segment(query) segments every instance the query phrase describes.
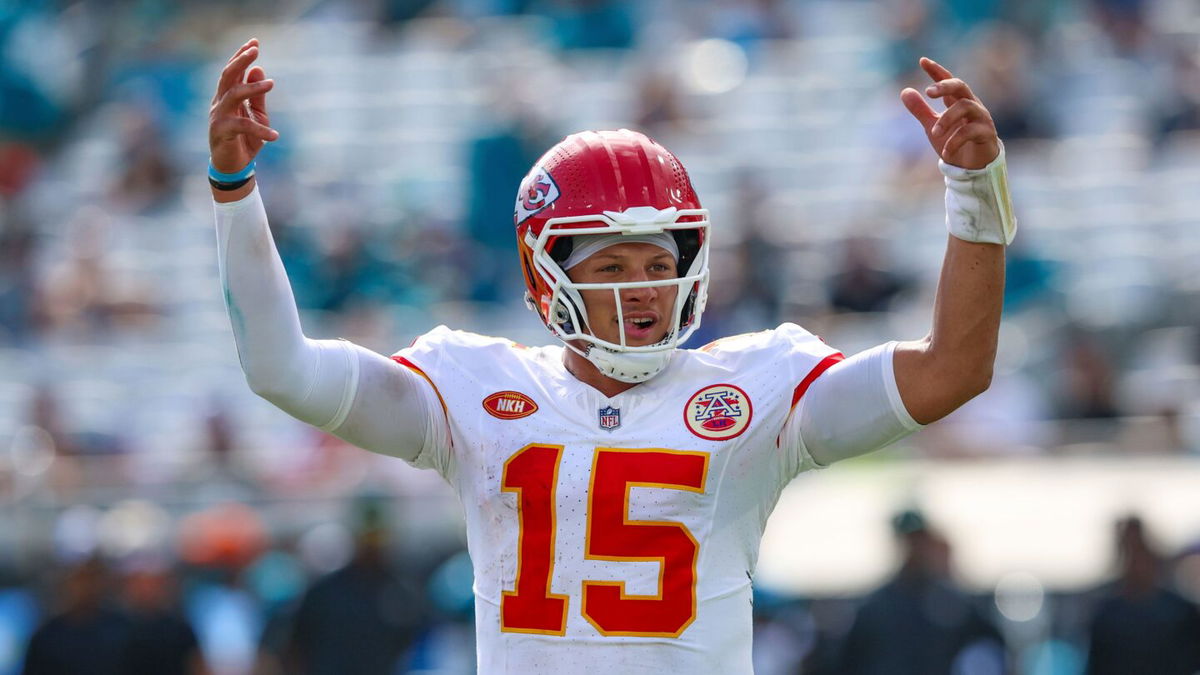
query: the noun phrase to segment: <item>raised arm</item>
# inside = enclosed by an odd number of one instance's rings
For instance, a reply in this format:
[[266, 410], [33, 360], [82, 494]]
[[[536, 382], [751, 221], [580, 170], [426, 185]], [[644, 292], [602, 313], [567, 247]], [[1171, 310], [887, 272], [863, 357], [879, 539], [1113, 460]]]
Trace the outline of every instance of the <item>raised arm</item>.
[[[447, 443], [445, 416], [429, 384], [405, 368], [374, 352], [341, 340], [312, 340], [303, 335], [294, 297], [268, 226], [266, 214], [253, 177], [243, 185], [229, 190], [230, 185], [213, 185], [220, 277], [241, 365], [251, 390], [297, 418], [328, 431], [366, 449], [416, 461], [423, 452]], [[265, 96], [272, 86], [260, 67], [248, 68], [258, 54], [257, 40], [250, 40], [228, 62], [220, 78], [210, 114], [209, 142], [217, 180], [245, 171], [265, 142], [279, 137], [268, 125]]]
[[990, 386], [1003, 302], [1005, 246], [1016, 230], [1007, 191], [1002, 146], [989, 113], [965, 82], [931, 59], [921, 59], [921, 66], [935, 82], [926, 89], [927, 96], [943, 99], [947, 109], [939, 115], [919, 93], [909, 87], [900, 94], [905, 105], [922, 126], [941, 161], [940, 165], [947, 179], [947, 222], [951, 230], [938, 284], [931, 331], [924, 339], [899, 343], [894, 353], [894, 368], [897, 387], [909, 414], [922, 425], [942, 418]]
[[917, 91], [907, 88], [900, 94], [905, 105], [922, 126], [941, 160], [939, 165], [946, 178], [947, 223], [950, 234], [936, 296], [932, 330], [923, 340], [886, 343], [836, 364], [814, 381], [797, 414], [792, 416], [782, 432], [790, 447], [802, 448], [814, 466], [823, 466], [881, 448], [943, 417], [989, 387], [996, 350], [1003, 298], [1005, 246], [1012, 240], [1016, 226], [1008, 196], [1003, 152], [990, 115], [964, 82], [930, 59], [921, 59], [921, 66], [935, 82], [925, 92], [946, 102], [947, 110], [939, 115]]

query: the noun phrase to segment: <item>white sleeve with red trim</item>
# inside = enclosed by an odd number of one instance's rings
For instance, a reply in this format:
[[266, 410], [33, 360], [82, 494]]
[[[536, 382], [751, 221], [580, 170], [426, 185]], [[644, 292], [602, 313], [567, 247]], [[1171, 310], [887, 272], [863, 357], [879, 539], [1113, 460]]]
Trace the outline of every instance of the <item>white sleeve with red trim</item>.
[[392, 455], [418, 465], [429, 449], [447, 441], [446, 419], [432, 387], [421, 378], [383, 356], [343, 340], [313, 340], [304, 336], [287, 276], [272, 239], [262, 201], [256, 188], [247, 198], [231, 203], [215, 203], [219, 271], [241, 366], [252, 390], [289, 414], [367, 450]]
[[802, 469], [823, 468], [833, 463], [882, 448], [922, 428], [911, 416], [901, 400], [893, 369], [893, 355], [898, 342], [888, 342], [836, 363], [813, 379], [786, 423], [781, 438], [786, 447], [799, 454]]
[[[432, 394], [430, 406], [436, 405], [442, 413], [439, 433], [414, 465], [435, 469], [453, 485], [456, 479], [458, 468], [454, 451], [459, 438], [466, 438], [466, 446], [471, 444], [472, 433], [463, 433], [462, 422], [484, 411], [483, 398], [498, 389], [488, 387], [499, 381], [511, 382], [514, 375], [520, 379], [528, 376], [520, 359], [513, 358], [525, 349], [506, 339], [475, 334], [440, 325], [415, 339], [411, 345], [393, 354], [392, 359], [420, 377]], [[513, 366], [522, 374], [518, 374], [507, 366]], [[471, 403], [464, 406], [464, 396]]]

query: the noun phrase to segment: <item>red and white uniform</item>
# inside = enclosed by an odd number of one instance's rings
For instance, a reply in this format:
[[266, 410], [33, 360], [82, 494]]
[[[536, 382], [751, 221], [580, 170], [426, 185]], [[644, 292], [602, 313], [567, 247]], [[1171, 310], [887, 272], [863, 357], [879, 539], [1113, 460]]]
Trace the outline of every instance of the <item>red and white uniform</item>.
[[456, 490], [464, 508], [475, 577], [478, 666], [483, 674], [665, 673], [751, 673], [751, 582], [763, 527], [783, 487], [799, 472], [885, 446], [920, 427], [903, 408], [892, 368], [893, 341], [842, 360], [838, 353], [796, 325], [721, 340], [700, 350], [676, 350], [658, 375], [612, 398], [572, 377], [563, 366], [563, 346], [523, 348], [508, 341], [437, 328], [391, 359], [349, 342], [306, 338], [257, 190], [242, 201], [215, 205], [220, 274], [240, 361], [251, 389], [293, 416], [361, 447], [439, 471]]
[[784, 324], [777, 329], [725, 339], [699, 350], [678, 350], [660, 375], [612, 398], [576, 379], [563, 368], [563, 347], [528, 348], [503, 340], [438, 327], [393, 358], [430, 380], [445, 406], [448, 433], [434, 435], [411, 463], [440, 472], [459, 494], [466, 515], [469, 549], [474, 563], [479, 669], [485, 673], [592, 673], [599, 664], [615, 673], [749, 673], [751, 669], [751, 582], [764, 526], [784, 486], [798, 473], [814, 466], [802, 443], [780, 442], [785, 422], [813, 380], [843, 357], [800, 326]]

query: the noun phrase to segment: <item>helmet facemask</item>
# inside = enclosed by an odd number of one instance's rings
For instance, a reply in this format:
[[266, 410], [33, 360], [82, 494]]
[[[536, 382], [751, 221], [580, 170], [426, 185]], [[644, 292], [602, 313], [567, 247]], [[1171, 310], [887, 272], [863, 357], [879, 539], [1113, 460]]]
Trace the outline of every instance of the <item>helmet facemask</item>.
[[[535, 311], [539, 311], [549, 329], [571, 349], [589, 360], [606, 376], [627, 383], [642, 382], [654, 376], [666, 366], [674, 349], [697, 329], [706, 302], [708, 281], [709, 220], [707, 209], [659, 209], [644, 206], [630, 208], [623, 212], [606, 211], [598, 215], [564, 217], [549, 219], [536, 238], [528, 231], [525, 242], [531, 250], [528, 273], [538, 275], [543, 290], [540, 298], [531, 298]], [[680, 251], [678, 266], [682, 273], [675, 279], [606, 283], [577, 283], [572, 281], [550, 250], [561, 237], [613, 234], [638, 235], [667, 233], [676, 238]], [[651, 345], [630, 346], [626, 335], [621, 296], [623, 289], [676, 287], [674, 305], [668, 317], [670, 324], [663, 339]], [[613, 342], [596, 337], [592, 332], [581, 290], [604, 290], [612, 292], [617, 314], [619, 342]]]

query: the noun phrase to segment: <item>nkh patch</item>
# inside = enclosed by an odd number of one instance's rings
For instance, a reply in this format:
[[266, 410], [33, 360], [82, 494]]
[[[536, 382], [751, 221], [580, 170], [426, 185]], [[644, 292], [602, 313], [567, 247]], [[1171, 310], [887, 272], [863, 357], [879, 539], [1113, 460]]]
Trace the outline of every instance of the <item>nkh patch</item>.
[[534, 414], [538, 409], [537, 404], [528, 396], [523, 393], [509, 390], [494, 393], [483, 399], [482, 404], [485, 410], [493, 417], [509, 420], [522, 418]]
[[515, 223], [519, 225], [529, 218], [551, 205], [560, 195], [559, 188], [548, 172], [540, 166], [534, 169], [524, 180], [519, 188], [515, 206], [514, 217]]
[[729, 440], [743, 433], [749, 426], [752, 416], [752, 407], [749, 396], [738, 387], [728, 384], [716, 384], [703, 388], [692, 395], [685, 406], [683, 413], [685, 425], [695, 435], [703, 439], [717, 441]]
[[620, 409], [609, 406], [600, 408], [598, 412], [600, 428], [609, 431], [616, 429], [621, 426], [620, 417]]

